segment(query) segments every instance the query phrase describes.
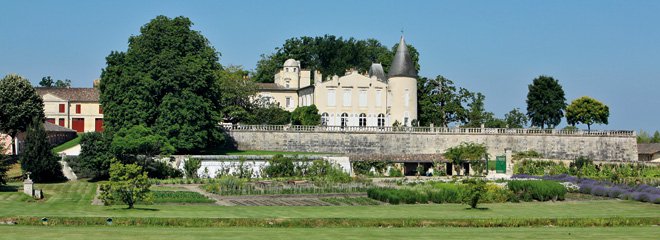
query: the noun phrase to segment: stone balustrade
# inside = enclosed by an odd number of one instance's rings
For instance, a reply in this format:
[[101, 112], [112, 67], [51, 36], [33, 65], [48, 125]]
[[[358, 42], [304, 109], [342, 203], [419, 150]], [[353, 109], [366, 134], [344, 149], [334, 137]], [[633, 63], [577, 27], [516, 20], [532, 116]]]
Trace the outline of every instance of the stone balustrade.
[[415, 133], [438, 134], [462, 134], [495, 135], [554, 135], [595, 136], [636, 137], [635, 131], [625, 130], [590, 130], [592, 131], [578, 130], [548, 129], [516, 128], [456, 128], [434, 127], [385, 127], [367, 126], [363, 127], [355, 126], [313, 126], [291, 125], [232, 125], [229, 124], [221, 126], [228, 131], [274, 132], [332, 132], [365, 133]]

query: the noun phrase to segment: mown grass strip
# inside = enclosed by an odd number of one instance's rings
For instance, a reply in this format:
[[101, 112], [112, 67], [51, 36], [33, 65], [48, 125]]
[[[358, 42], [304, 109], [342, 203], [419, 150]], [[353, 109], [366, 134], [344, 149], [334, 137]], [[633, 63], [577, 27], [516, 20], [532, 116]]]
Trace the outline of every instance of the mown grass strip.
[[[337, 218], [292, 218], [288, 219], [280, 218], [138, 218], [117, 217], [112, 219], [112, 226], [149, 226], [194, 227], [258, 227], [289, 228], [293, 227], [300, 228], [343, 227], [437, 227], [539, 227], [544, 226], [567, 227], [609, 227], [632, 226], [651, 226], [660, 225], [660, 219], [655, 217], [622, 217], [600, 218], [495, 218], [473, 219], [419, 219], [397, 218], [369, 219]], [[47, 225], [80, 226], [93, 226], [108, 225], [107, 218], [91, 217], [52, 217], [48, 217]], [[19, 225], [44, 225], [41, 217], [12, 217], [10, 218], [0, 218], [0, 222], [14, 222]]]
[[79, 144], [81, 139], [82, 134], [81, 136], [80, 134], [75, 138], [73, 139], [55, 147], [52, 150], [53, 153], [57, 154], [57, 153], [68, 149], [73, 147], [74, 146]]

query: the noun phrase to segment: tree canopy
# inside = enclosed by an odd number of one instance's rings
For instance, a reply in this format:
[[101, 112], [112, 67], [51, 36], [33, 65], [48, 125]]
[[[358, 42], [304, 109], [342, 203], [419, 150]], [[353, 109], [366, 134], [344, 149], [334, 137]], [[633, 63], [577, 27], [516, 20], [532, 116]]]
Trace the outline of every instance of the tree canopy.
[[319, 125], [321, 122], [321, 117], [318, 113], [318, 109], [314, 104], [309, 106], [297, 107], [291, 114], [291, 123], [294, 125]]
[[219, 63], [219, 55], [200, 32], [190, 29], [193, 23], [186, 17], [169, 18], [164, 16], [159, 16], [140, 28], [140, 34], [129, 38], [129, 44], [126, 52], [113, 52], [106, 58], [107, 66], [102, 71], [100, 85], [100, 101], [104, 108], [105, 130], [112, 134], [120, 129], [140, 125], [153, 129], [155, 133], [165, 137], [179, 152], [186, 152], [200, 149], [222, 142], [223, 136], [218, 124], [222, 119], [221, 87], [219, 72], [223, 68]]
[[100, 187], [101, 192], [100, 197], [106, 205], [109, 205], [120, 202], [128, 205], [129, 209], [133, 208], [136, 203], [141, 202], [150, 202], [153, 196], [149, 189], [151, 185], [147, 176], [147, 173], [143, 171], [141, 167], [135, 164], [123, 164], [115, 161], [110, 168], [110, 179], [109, 183], [103, 184]]
[[566, 117], [568, 124], [574, 125], [580, 123], [587, 124], [589, 132], [591, 124], [608, 124], [609, 112], [609, 107], [601, 102], [588, 96], [584, 96], [579, 98], [572, 101], [570, 105], [566, 109]]
[[[268, 55], [262, 55], [257, 64], [256, 72], [254, 73], [253, 78], [256, 82], [273, 82], [273, 75], [281, 69], [283, 64], [287, 59], [292, 58], [301, 61], [302, 68], [313, 70], [319, 70], [324, 76], [343, 75], [347, 69], [355, 68], [361, 72], [368, 71], [372, 63], [381, 63], [386, 73], [396, 51], [397, 42], [390, 50], [376, 39], [358, 40], [351, 38], [347, 39], [330, 35], [314, 37], [304, 36], [303, 37], [287, 39], [281, 47], [275, 48], [276, 52]], [[419, 69], [419, 53], [414, 47], [408, 44], [408, 48], [418, 71]]]
[[422, 77], [418, 79], [418, 117], [421, 126], [428, 126], [431, 122], [436, 126], [448, 127], [449, 123], [464, 122], [467, 118], [467, 110], [465, 106], [471, 93], [463, 88], [456, 87], [452, 81], [440, 75], [433, 79]]
[[552, 77], [543, 75], [533, 80], [533, 83], [528, 86], [529, 91], [527, 97], [527, 116], [528, 116], [532, 126], [553, 128], [560, 123], [563, 116], [563, 111], [566, 107], [566, 101], [564, 92], [562, 87], [557, 80]]
[[27, 130], [25, 142], [25, 147], [24, 152], [20, 155], [21, 169], [25, 172], [31, 172], [32, 179], [36, 182], [51, 182], [64, 180], [65, 178], [62, 172], [62, 167], [57, 156], [53, 153], [52, 153], [50, 144], [47, 139], [47, 135], [44, 126], [43, 118], [35, 117], [31, 122]]
[[[44, 120], [44, 106], [42, 98], [39, 96], [28, 80], [20, 76], [13, 74], [4, 76], [0, 81], [0, 132], [6, 133], [11, 137], [14, 144], [16, 135], [20, 132], [26, 131], [29, 124], [36, 118]], [[14, 155], [17, 153], [13, 143], [12, 146], [12, 152]]]
[[43, 77], [39, 84], [41, 87], [54, 88], [70, 88], [71, 86], [71, 80], [67, 79], [63, 80], [55, 80], [50, 77], [52, 76], [45, 76], [47, 77]]

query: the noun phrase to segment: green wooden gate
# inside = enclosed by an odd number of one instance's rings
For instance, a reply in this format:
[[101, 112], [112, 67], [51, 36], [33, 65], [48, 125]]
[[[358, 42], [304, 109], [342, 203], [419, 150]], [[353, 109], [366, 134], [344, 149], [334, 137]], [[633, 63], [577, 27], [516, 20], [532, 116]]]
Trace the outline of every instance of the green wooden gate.
[[506, 156], [496, 156], [496, 173], [506, 173]]

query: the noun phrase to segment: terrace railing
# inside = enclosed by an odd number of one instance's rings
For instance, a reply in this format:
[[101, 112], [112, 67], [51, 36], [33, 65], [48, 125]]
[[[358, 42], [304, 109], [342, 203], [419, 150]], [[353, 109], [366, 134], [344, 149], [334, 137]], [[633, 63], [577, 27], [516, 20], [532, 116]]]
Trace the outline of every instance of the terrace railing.
[[635, 131], [623, 130], [593, 130], [589, 131], [583, 130], [542, 129], [503, 128], [456, 128], [434, 127], [388, 127], [366, 126], [362, 127], [358, 126], [313, 126], [291, 125], [239, 125], [223, 124], [222, 126], [226, 131], [269, 132], [336, 132], [359, 133], [417, 133], [440, 134], [455, 134], [496, 135], [568, 135], [591, 136], [615, 136], [632, 137], [636, 136]]

